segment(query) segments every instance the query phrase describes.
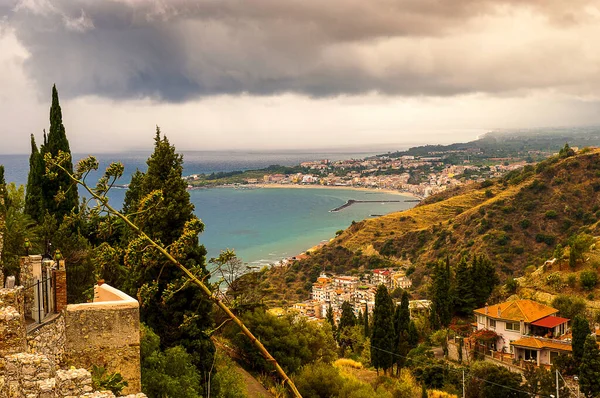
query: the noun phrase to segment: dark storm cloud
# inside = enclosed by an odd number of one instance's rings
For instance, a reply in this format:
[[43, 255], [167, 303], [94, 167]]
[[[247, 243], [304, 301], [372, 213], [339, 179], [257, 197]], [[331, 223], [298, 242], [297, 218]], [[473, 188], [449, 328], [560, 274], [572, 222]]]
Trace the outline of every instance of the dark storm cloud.
[[[520, 9], [543, 16], [554, 29], [571, 29], [590, 18], [588, 7], [597, 1], [489, 0], [328, 0], [204, 0], [200, 1], [82, 0], [29, 0], [14, 2], [0, 0], [0, 13], [30, 55], [25, 64], [27, 74], [45, 92], [56, 81], [65, 97], [96, 95], [117, 99], [148, 97], [174, 102], [205, 96], [244, 93], [264, 95], [292, 92], [318, 97], [375, 92], [391, 95], [450, 95], [480, 91], [493, 93], [554, 86], [558, 72], [554, 51], [547, 52], [549, 43], [541, 43], [526, 54], [513, 54], [504, 65], [496, 60], [482, 58], [479, 47], [486, 46], [485, 40], [470, 42], [462, 36], [477, 34], [472, 24], [475, 19], [490, 16], [507, 15]], [[559, 78], [558, 84], [567, 86], [580, 84], [570, 76]], [[548, 62], [550, 70], [529, 72]]]

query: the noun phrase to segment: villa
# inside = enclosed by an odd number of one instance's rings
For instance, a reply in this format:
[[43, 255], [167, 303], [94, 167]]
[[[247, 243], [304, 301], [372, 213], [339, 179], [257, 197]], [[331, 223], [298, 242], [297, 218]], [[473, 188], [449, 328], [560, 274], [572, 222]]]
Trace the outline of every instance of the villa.
[[568, 334], [569, 328], [569, 319], [557, 316], [559, 310], [531, 300], [514, 300], [474, 310], [477, 319], [475, 324], [476, 328], [473, 337], [478, 341], [476, 349], [488, 355], [502, 359], [509, 357], [515, 362], [523, 363], [528, 362], [537, 365], [551, 365], [554, 358], [560, 354], [571, 354], [571, 342]]

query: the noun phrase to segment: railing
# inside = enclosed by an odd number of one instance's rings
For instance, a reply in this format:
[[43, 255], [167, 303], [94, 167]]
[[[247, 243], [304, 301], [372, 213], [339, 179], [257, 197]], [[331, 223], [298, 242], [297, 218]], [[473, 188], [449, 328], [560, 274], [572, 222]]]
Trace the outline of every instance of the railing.
[[[55, 279], [48, 273], [43, 273], [41, 279], [37, 279], [32, 283], [25, 287], [25, 294], [33, 296], [33, 303], [26, 303], [31, 305], [29, 308], [25, 308], [26, 312], [25, 316], [37, 323], [42, 323], [47, 316], [55, 312], [55, 300], [54, 293]], [[31, 315], [29, 316], [29, 309]]]

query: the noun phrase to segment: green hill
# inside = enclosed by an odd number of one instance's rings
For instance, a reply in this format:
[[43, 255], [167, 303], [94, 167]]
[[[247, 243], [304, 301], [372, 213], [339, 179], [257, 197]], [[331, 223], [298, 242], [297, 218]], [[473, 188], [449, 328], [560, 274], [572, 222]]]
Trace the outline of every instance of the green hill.
[[541, 265], [546, 260], [552, 257], [557, 245], [565, 246], [572, 235], [582, 233], [597, 234], [600, 211], [600, 149], [585, 148], [572, 156], [555, 156], [535, 165], [529, 165], [520, 170], [512, 172], [500, 179], [469, 185], [431, 197], [413, 209], [355, 223], [328, 244], [292, 266], [265, 271], [255, 282], [271, 291], [266, 297], [271, 304], [291, 302], [306, 298], [311, 284], [322, 270], [331, 272], [352, 274], [362, 270], [400, 263], [414, 265], [413, 281], [417, 287], [434, 262], [449, 255], [452, 262], [474, 253], [487, 255], [495, 264], [501, 278], [522, 276], [528, 267]]

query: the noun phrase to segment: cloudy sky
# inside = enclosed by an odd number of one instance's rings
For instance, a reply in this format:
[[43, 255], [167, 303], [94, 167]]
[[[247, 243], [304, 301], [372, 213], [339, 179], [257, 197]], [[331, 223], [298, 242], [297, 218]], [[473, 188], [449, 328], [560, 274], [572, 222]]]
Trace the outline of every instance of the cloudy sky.
[[68, 136], [75, 151], [100, 152], [151, 147], [154, 127], [158, 125], [180, 149], [234, 149], [313, 148], [391, 145], [391, 150], [411, 144], [468, 140], [491, 129], [500, 129], [600, 124], [600, 0], [104, 0], [0, 0], [0, 153], [27, 152], [31, 132], [40, 137], [43, 128], [47, 128], [51, 85], [57, 83]]

